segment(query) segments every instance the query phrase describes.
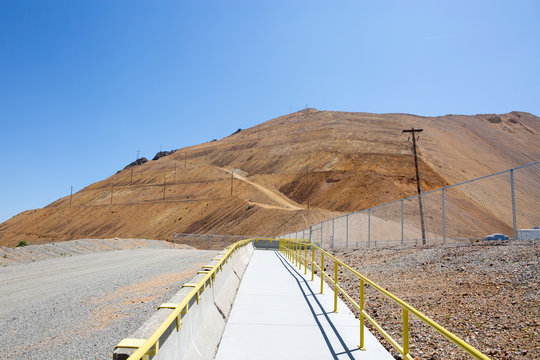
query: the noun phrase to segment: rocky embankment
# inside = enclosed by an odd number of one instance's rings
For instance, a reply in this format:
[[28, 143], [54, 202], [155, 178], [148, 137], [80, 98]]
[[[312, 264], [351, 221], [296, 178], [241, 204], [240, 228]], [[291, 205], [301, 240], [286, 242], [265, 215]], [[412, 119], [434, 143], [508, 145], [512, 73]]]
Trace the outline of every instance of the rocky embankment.
[[[402, 249], [386, 249], [335, 251], [335, 255], [380, 285], [418, 309], [431, 318], [493, 359], [540, 359], [540, 292], [539, 287], [540, 275], [540, 241], [533, 242]], [[468, 355], [410, 314], [410, 328], [411, 356], [420, 359], [470, 359]], [[401, 308], [383, 297], [374, 289], [368, 286], [366, 290], [366, 311], [377, 321], [401, 344], [402, 332]], [[352, 294], [359, 294], [359, 281], [345, 271], [340, 273], [344, 288]], [[379, 339], [389, 348], [389, 344], [379, 335]], [[395, 358], [400, 358], [394, 350]], [[371, 327], [373, 333], [378, 333]]]

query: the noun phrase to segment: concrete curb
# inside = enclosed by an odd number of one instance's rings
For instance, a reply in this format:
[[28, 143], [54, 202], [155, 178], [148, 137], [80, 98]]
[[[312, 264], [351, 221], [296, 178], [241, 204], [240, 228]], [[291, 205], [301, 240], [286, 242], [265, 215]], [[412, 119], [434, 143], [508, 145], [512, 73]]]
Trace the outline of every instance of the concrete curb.
[[[161, 337], [159, 341], [159, 352], [152, 358], [156, 360], [183, 359], [195, 359], [199, 360], [214, 359], [215, 355], [223, 334], [227, 320], [232, 308], [240, 282], [254, 251], [253, 243], [249, 243], [234, 253], [228, 261], [222, 265], [222, 270], [216, 273], [214, 284], [200, 294], [198, 304], [195, 296], [190, 303], [188, 313], [181, 316], [181, 328], [177, 331], [174, 321]], [[128, 337], [134, 339], [148, 339], [174, 309], [158, 309], [142, 326]], [[113, 352], [113, 360], [126, 360], [136, 349], [119, 348]], [[193, 289], [188, 287], [182, 289], [170, 299], [167, 303], [180, 303]], [[204, 278], [204, 274], [198, 274], [187, 283], [197, 283]], [[215, 265], [219, 261], [213, 260], [208, 265]]]

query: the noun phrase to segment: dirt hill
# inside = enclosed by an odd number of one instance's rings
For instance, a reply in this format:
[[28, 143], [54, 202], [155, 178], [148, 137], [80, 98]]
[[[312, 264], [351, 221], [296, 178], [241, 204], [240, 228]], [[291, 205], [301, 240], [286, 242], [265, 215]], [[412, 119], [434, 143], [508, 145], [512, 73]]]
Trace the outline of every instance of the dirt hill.
[[384, 203], [415, 194], [415, 180], [411, 144], [401, 130], [412, 127], [423, 128], [419, 141], [420, 166], [424, 190], [429, 190], [535, 161], [540, 158], [540, 118], [528, 113], [516, 112], [499, 115], [489, 114], [469, 116], [453, 115], [426, 117], [403, 114], [377, 114], [321, 111], [307, 109], [268, 121], [220, 140], [180, 149], [169, 155], [137, 165], [128, 167], [105, 180], [95, 183], [68, 197], [62, 198], [41, 209], [25, 211], [0, 225], [0, 245], [14, 246], [21, 240], [37, 243], [83, 238], [109, 238], [113, 237], [171, 239], [175, 232], [260, 235], [276, 235], [304, 228], [313, 223], [344, 213]]

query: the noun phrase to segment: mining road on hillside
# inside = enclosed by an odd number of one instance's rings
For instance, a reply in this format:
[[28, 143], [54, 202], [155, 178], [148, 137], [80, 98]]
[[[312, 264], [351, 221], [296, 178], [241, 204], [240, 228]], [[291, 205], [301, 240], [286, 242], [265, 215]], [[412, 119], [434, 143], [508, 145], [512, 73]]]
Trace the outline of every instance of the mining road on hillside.
[[[286, 196], [280, 192], [274, 189], [269, 188], [250, 180], [240, 174], [233, 172], [233, 177], [237, 179], [247, 183], [255, 187], [264, 194], [270, 199], [274, 201], [282, 207], [277, 206], [265, 205], [267, 204], [253, 203], [262, 207], [282, 209], [285, 210], [304, 210], [304, 208], [299, 204], [290, 199]], [[225, 171], [231, 174], [231, 170], [220, 168], [220, 169]]]
[[0, 269], [0, 352], [2, 359], [111, 359], [113, 348], [119, 341], [135, 330], [164, 302], [180, 289], [182, 284], [191, 279], [201, 267], [218, 253], [214, 251], [145, 248], [96, 253], [49, 259], [32, 263], [12, 265]]

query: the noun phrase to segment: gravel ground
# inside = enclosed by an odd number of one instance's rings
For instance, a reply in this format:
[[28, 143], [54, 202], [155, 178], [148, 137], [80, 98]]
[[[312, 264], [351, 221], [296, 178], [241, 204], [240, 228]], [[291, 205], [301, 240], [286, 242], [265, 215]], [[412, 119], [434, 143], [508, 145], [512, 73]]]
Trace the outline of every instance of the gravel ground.
[[[138, 239], [123, 239], [116, 238], [112, 239], [83, 239], [36, 245], [30, 245], [12, 248], [6, 247], [0, 247], [0, 268], [19, 263], [28, 263], [56, 257], [67, 257], [75, 255], [116, 250], [121, 250], [141, 248], [171, 248], [175, 246], [172, 243], [160, 240]], [[176, 245], [176, 248], [192, 248], [187, 245]]]
[[0, 268], [0, 351], [3, 359], [111, 359], [114, 345], [134, 331], [154, 312], [158, 305], [167, 300], [180, 289], [182, 284], [192, 278], [200, 268], [218, 252], [180, 249], [141, 248], [130, 250], [119, 250], [53, 258], [26, 264], [18, 264]]
[[[334, 251], [336, 256], [368, 277], [421, 311], [449, 330], [494, 359], [540, 359], [540, 293], [538, 284], [540, 280], [540, 241], [526, 243], [415, 248], [409, 249], [385, 249]], [[422, 324], [411, 314], [411, 356], [421, 359], [471, 359], [468, 355], [430, 328]], [[376, 290], [368, 286], [366, 290], [366, 310], [401, 344], [401, 308], [382, 298]], [[359, 294], [359, 280], [340, 270], [340, 282], [350, 294]], [[379, 335], [381, 342], [390, 349], [390, 344]], [[333, 274], [333, 264], [326, 269]], [[398, 359], [397, 352], [393, 351], [394, 356]]]

